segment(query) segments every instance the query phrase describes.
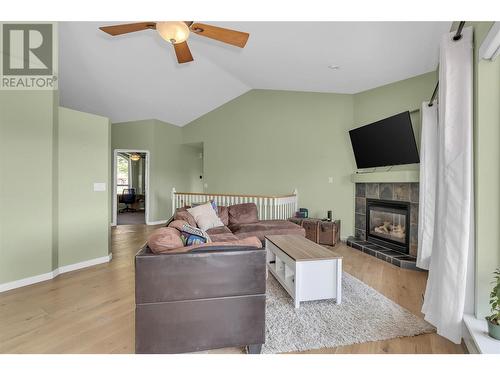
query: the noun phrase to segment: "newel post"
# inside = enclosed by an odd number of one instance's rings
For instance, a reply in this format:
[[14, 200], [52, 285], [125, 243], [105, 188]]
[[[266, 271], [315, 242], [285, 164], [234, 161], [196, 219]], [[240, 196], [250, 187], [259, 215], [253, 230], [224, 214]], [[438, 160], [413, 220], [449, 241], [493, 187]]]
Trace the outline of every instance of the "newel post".
[[298, 194], [298, 190], [296, 187], [293, 192], [293, 193], [295, 196], [295, 212], [297, 212], [299, 208], [299, 204], [298, 200], [299, 196]]
[[176, 214], [175, 213], [176, 207], [175, 208], [176, 198], [176, 190], [174, 186], [172, 189], [171, 195], [172, 211], [172, 215]]

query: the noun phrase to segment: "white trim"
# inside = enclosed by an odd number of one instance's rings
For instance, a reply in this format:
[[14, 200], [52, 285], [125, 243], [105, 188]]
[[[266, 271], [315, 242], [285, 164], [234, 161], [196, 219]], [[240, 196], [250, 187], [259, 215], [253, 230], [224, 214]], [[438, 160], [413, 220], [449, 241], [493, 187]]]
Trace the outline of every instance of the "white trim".
[[462, 332], [463, 341], [466, 347], [469, 354], [480, 354], [480, 352], [475, 343], [474, 339], [465, 322], [465, 318], [464, 316], [463, 327], [463, 334]]
[[147, 224], [148, 225], [155, 225], [166, 224], [168, 220], [160, 220], [158, 221], [150, 221], [152, 222], [148, 221]]
[[463, 321], [463, 338], [468, 350], [472, 354], [500, 354], [500, 341], [489, 336], [487, 323], [485, 319], [479, 319], [470, 314], [464, 314]]
[[109, 254], [106, 256], [92, 259], [60, 267], [54, 271], [55, 275], [61, 274], [88, 267], [104, 263], [110, 262], [112, 258], [112, 254]]
[[54, 273], [52, 272], [48, 272], [50, 273], [47, 273], [30, 277], [2, 284], [0, 284], [0, 293], [3, 292], [14, 289], [41, 282], [49, 280], [54, 278]]
[[45, 281], [50, 280], [61, 274], [81, 269], [100, 264], [110, 262], [112, 258], [112, 253], [107, 256], [92, 259], [85, 261], [64, 266], [57, 268], [51, 272], [30, 277], [5, 283], [0, 285], [0, 293], [10, 290], [34, 284]]
[[152, 225], [149, 221], [150, 192], [149, 185], [149, 176], [150, 154], [149, 150], [129, 149], [113, 149], [113, 154], [112, 167], [113, 171], [112, 210], [112, 221], [111, 226], [116, 226], [117, 224], [117, 173], [116, 169], [118, 153], [146, 153], [145, 170], [145, 211], [145, 221], [148, 225]]
[[479, 51], [479, 58], [487, 60], [492, 60], [492, 61], [496, 59], [500, 53], [500, 22], [495, 22], [486, 36], [481, 45]]

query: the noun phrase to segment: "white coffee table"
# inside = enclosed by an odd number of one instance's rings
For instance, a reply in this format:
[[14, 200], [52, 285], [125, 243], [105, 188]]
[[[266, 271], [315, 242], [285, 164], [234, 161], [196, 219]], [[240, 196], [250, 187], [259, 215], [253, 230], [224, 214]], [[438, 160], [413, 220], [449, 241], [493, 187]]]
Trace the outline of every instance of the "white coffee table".
[[295, 308], [299, 308], [302, 301], [330, 299], [335, 299], [336, 304], [341, 304], [342, 272], [342, 256], [301, 236], [291, 235], [270, 235], [265, 237], [267, 256], [267, 268], [294, 300]]

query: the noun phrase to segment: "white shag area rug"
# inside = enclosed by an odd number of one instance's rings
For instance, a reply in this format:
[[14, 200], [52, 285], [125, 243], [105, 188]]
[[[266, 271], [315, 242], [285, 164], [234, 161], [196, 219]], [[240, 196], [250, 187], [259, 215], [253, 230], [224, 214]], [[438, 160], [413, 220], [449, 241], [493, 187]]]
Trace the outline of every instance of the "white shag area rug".
[[383, 340], [408, 336], [414, 336], [435, 331], [434, 327], [354, 277], [344, 272], [342, 280], [342, 302], [339, 306], [332, 300], [301, 302], [300, 308], [295, 309], [291, 298], [270, 273], [267, 282], [266, 321], [266, 342], [262, 349], [262, 353], [281, 353], [342, 346], [366, 342]]

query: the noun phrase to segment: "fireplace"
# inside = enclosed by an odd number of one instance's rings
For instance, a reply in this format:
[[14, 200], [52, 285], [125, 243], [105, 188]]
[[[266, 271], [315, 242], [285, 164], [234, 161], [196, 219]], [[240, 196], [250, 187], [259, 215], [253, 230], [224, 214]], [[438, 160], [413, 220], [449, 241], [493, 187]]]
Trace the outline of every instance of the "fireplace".
[[385, 246], [402, 253], [409, 254], [410, 222], [410, 206], [409, 202], [390, 201], [377, 199], [366, 199], [366, 240]]

